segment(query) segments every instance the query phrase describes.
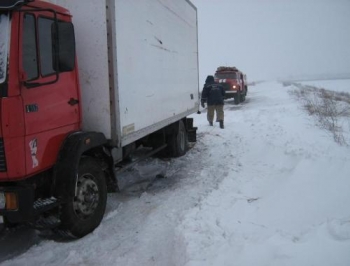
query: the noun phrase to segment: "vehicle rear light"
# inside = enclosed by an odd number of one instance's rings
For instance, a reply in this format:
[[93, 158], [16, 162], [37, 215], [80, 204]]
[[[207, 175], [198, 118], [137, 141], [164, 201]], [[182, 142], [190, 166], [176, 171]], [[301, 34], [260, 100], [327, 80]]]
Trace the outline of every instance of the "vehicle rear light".
[[18, 203], [17, 194], [15, 193], [10, 192], [6, 192], [5, 195], [5, 204], [6, 210], [17, 210], [18, 208]]

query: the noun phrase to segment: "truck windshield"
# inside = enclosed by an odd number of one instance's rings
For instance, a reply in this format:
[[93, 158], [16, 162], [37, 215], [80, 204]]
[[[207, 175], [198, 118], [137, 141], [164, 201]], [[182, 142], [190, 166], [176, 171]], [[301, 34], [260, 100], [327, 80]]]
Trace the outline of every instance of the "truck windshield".
[[7, 60], [8, 55], [9, 35], [9, 25], [10, 25], [9, 21], [9, 17], [7, 13], [0, 13], [0, 84], [4, 82], [6, 80]]
[[235, 72], [231, 73], [216, 73], [215, 76], [216, 79], [236, 79], [238, 78], [238, 74]]

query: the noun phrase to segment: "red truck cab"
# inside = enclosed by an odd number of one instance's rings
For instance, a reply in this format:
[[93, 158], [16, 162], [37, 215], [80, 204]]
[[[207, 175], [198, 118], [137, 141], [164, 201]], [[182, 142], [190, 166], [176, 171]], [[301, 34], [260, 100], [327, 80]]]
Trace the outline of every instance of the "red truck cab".
[[[57, 223], [65, 230], [71, 231], [74, 237], [80, 237], [92, 231], [99, 223], [103, 216], [105, 204], [105, 184], [93, 177], [79, 181], [81, 185], [77, 185], [78, 170], [83, 152], [107, 142], [99, 133], [81, 132], [81, 120], [80, 93], [77, 64], [76, 63], [74, 30], [70, 13], [66, 9], [48, 2], [29, 0], [8, 0], [0, 2], [0, 223], [7, 225], [14, 225], [27, 222], [37, 228], [50, 227]], [[86, 196], [78, 198], [77, 192]], [[77, 226], [72, 223], [81, 221]], [[91, 159], [85, 166], [92, 163]], [[89, 203], [90, 208], [85, 207]]]
[[[143, 112], [135, 108], [135, 115], [131, 119], [131, 124], [121, 124], [128, 110], [120, 112], [117, 60], [116, 30], [116, 1], [90, 1], [98, 4], [102, 11], [97, 17], [101, 23], [92, 22], [101, 26], [102, 33], [97, 39], [87, 33], [88, 41], [83, 41], [94, 46], [76, 45], [74, 28], [70, 11], [49, 1], [33, 0], [0, 0], [0, 7], [0, 226], [11, 227], [20, 224], [27, 224], [39, 230], [50, 229], [69, 238], [80, 238], [91, 232], [100, 224], [105, 212], [108, 192], [115, 192], [120, 189], [116, 175], [132, 167], [141, 159], [164, 151], [164, 156], [177, 157], [186, 154], [188, 141], [196, 142], [196, 129], [193, 125], [193, 119], [185, 116], [196, 110], [193, 84], [197, 84], [197, 74], [188, 85], [190, 111], [184, 108], [175, 115], [172, 109], [168, 116], [154, 123], [151, 115], [147, 124], [136, 129], [134, 118]], [[76, 48], [85, 56], [90, 53], [101, 57], [102, 67], [95, 66], [94, 61], [84, 62], [82, 55], [81, 66], [91, 66], [94, 74], [85, 79], [81, 76], [85, 84], [102, 74], [95, 74], [95, 68], [106, 74], [97, 85], [80, 87], [79, 74], [85, 73], [83, 67], [79, 72], [76, 56]], [[57, 1], [74, 11], [78, 35], [82, 32], [78, 25], [84, 24], [89, 17], [81, 9], [86, 6], [95, 16], [95, 10], [79, 1]], [[147, 153], [137, 160], [130, 160], [130, 156], [139, 147], [146, 147]], [[95, 122], [101, 117], [106, 118], [104, 130], [99, 125], [90, 127], [86, 125], [87, 116], [90, 122]], [[101, 35], [106, 39], [102, 49], [98, 46]], [[127, 99], [130, 106], [136, 106], [131, 100]], [[163, 98], [154, 97], [156, 103]], [[130, 88], [125, 84], [124, 93]], [[159, 24], [164, 19], [159, 15]], [[169, 25], [175, 26], [176, 20]], [[172, 104], [179, 104], [178, 99]], [[128, 32], [123, 28], [120, 32]], [[187, 32], [187, 27], [182, 30]]]
[[219, 83], [224, 87], [225, 91], [225, 98], [227, 99], [234, 98], [234, 100], [235, 104], [239, 104], [241, 102], [245, 101], [248, 89], [247, 86], [246, 75], [244, 74], [235, 67], [226, 67], [222, 66], [217, 68], [214, 78], [215, 78], [215, 82]]
[[1, 109], [0, 116], [0, 151], [3, 155], [0, 159], [0, 181], [12, 181], [21, 180], [44, 170], [52, 167], [56, 161], [62, 142], [69, 132], [80, 130], [81, 118], [81, 111], [78, 103], [80, 98], [78, 77], [74, 61], [74, 53], [68, 56], [73, 56], [65, 70], [56, 65], [55, 50], [59, 48], [53, 37], [55, 29], [54, 20], [69, 24], [72, 20], [67, 10], [49, 3], [39, 2], [32, 2], [19, 12], [1, 11], [0, 16], [1, 45], [0, 82], [1, 97], [0, 102]]

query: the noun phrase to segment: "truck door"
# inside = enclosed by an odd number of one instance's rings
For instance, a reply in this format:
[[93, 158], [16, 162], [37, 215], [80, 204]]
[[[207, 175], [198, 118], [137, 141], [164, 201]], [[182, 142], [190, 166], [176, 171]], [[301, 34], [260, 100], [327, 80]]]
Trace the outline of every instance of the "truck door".
[[55, 163], [59, 149], [65, 137], [68, 133], [79, 129], [80, 121], [80, 113], [77, 74], [75, 70], [64, 72], [57, 75], [55, 57], [55, 50], [53, 34], [54, 29], [53, 25], [54, 21], [52, 12], [44, 11], [38, 12], [22, 12], [20, 31], [22, 34], [20, 39], [19, 52], [19, 64], [21, 80], [24, 80], [28, 82], [21, 82], [21, 93], [23, 104], [23, 110], [25, 114], [25, 145], [26, 175], [32, 174], [50, 167]]

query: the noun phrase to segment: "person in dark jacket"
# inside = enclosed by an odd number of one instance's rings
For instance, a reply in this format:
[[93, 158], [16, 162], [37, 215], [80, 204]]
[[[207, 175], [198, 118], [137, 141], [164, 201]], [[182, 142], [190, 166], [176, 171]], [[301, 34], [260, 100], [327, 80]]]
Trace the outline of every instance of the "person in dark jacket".
[[224, 128], [224, 114], [223, 107], [224, 103], [225, 91], [223, 87], [219, 84], [215, 83], [214, 78], [213, 76], [207, 76], [203, 89], [201, 97], [201, 104], [204, 109], [205, 105], [206, 102], [208, 106], [207, 111], [207, 118], [210, 125], [211, 126], [213, 126], [214, 112], [216, 111], [217, 120], [218, 120], [220, 124], [220, 128]]

